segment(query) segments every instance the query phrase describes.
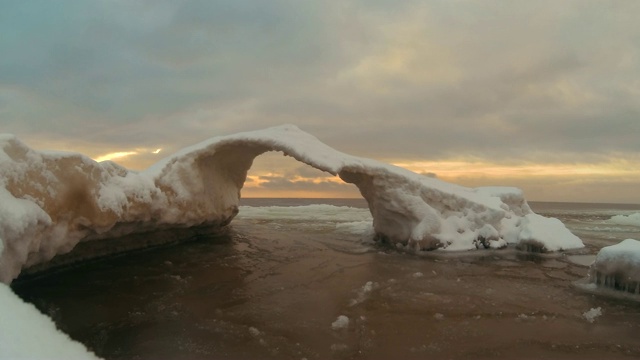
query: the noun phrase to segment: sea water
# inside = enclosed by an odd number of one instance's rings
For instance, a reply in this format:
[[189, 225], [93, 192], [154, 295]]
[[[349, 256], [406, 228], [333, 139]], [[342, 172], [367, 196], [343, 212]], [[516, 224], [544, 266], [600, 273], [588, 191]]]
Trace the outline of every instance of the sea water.
[[581, 292], [570, 285], [585, 275], [599, 248], [630, 238], [640, 238], [640, 224], [619, 220], [618, 215], [632, 221], [640, 206], [624, 205], [551, 203], [529, 203], [537, 213], [558, 218], [586, 243], [586, 249], [560, 254], [528, 254], [511, 248], [450, 254], [441, 252], [412, 253], [374, 242], [370, 215], [363, 199], [244, 199], [238, 216], [224, 233], [200, 231], [185, 242], [91, 262], [15, 282], [14, 291], [51, 317], [61, 329], [105, 358], [114, 359], [225, 359], [274, 359], [503, 358], [614, 359], [640, 356], [640, 309], [637, 302], [612, 299]]

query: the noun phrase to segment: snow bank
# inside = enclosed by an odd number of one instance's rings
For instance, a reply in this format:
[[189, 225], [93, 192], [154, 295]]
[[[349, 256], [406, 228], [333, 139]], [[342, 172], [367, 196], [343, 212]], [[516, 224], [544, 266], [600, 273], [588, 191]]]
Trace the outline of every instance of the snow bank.
[[6, 284], [0, 284], [0, 334], [0, 358], [5, 359], [98, 359], [94, 354], [90, 352], [81, 344], [72, 340], [65, 334], [58, 330], [52, 320], [42, 314], [31, 304], [26, 303], [16, 296]]
[[640, 241], [632, 239], [626, 239], [618, 244], [602, 248], [597, 255], [595, 260], [590, 269], [589, 278], [592, 283], [599, 287], [607, 288], [631, 293], [636, 295], [640, 294]]
[[180, 151], [142, 172], [132, 172], [111, 162], [98, 163], [80, 154], [42, 152], [32, 150], [13, 135], [0, 135], [0, 281], [8, 283], [18, 275], [23, 268], [47, 262], [57, 255], [69, 252], [80, 242], [89, 242], [157, 229], [200, 226], [225, 226], [237, 214], [240, 191], [255, 157], [267, 151], [279, 151], [315, 168], [338, 176], [345, 181], [356, 185], [368, 203], [377, 238], [418, 249], [466, 250], [480, 248], [498, 248], [510, 242], [541, 251], [551, 251], [582, 247], [582, 242], [557, 221], [533, 214], [519, 188], [488, 188], [470, 189], [420, 175], [402, 168], [338, 152], [291, 124], [267, 129], [213, 138]]

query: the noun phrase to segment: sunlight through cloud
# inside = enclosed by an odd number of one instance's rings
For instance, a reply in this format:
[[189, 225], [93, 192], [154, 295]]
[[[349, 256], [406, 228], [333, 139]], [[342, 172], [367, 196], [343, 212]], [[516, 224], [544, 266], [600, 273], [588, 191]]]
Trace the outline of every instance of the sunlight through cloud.
[[96, 157], [94, 160], [97, 162], [107, 161], [129, 157], [129, 156], [138, 154], [138, 152], [136, 151], [127, 151], [123, 152], [116, 152], [110, 153]]

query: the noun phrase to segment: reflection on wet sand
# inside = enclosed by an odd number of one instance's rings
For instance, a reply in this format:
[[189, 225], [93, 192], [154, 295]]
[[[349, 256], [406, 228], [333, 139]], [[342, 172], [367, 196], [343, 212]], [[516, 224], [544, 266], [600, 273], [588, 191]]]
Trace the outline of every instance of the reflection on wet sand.
[[[587, 266], [562, 254], [553, 256], [531, 255], [514, 250], [484, 252], [478, 256], [418, 256], [379, 246], [364, 245], [352, 239], [334, 239], [289, 227], [285, 232], [272, 224], [246, 220], [236, 222], [227, 234], [211, 236], [202, 235], [195, 241], [86, 264], [73, 269], [14, 284], [15, 291], [54, 319], [61, 329], [102, 356], [111, 359], [158, 359], [183, 358], [276, 359], [503, 358], [614, 359], [640, 356], [640, 310], [635, 302], [608, 299], [577, 291], [570, 283], [587, 275]], [[591, 323], [582, 315], [587, 311], [601, 306], [603, 314]], [[332, 327], [340, 315], [350, 319], [346, 326]]]

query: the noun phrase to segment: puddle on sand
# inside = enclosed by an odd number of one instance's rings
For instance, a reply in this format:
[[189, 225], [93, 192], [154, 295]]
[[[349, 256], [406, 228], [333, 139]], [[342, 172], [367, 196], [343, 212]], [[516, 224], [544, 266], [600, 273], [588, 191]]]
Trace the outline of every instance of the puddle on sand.
[[589, 266], [595, 261], [596, 255], [569, 255], [568, 257], [567, 255], [567, 260], [576, 265], [585, 266]]

